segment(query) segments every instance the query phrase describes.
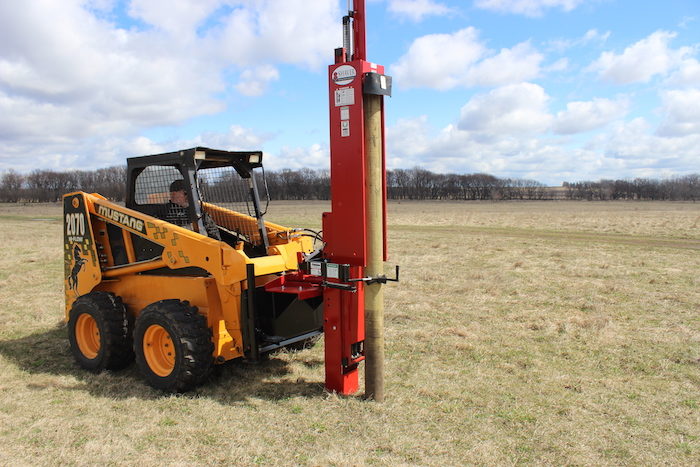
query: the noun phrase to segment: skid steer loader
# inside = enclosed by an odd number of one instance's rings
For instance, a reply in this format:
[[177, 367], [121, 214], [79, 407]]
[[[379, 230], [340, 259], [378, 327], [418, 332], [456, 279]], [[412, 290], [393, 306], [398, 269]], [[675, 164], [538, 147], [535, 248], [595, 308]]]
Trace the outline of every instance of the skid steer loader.
[[80, 366], [94, 372], [125, 367], [134, 359], [149, 385], [166, 391], [183, 392], [203, 382], [214, 364], [241, 357], [257, 361], [260, 355], [282, 347], [301, 346], [318, 338], [323, 328], [321, 277], [304, 281], [298, 265], [311, 257], [319, 233], [286, 227], [266, 221], [254, 170], [262, 166], [262, 152], [231, 152], [199, 147], [175, 152], [128, 159], [126, 208], [109, 201], [97, 194], [71, 193], [64, 196], [65, 230], [64, 234], [66, 313], [71, 351]]

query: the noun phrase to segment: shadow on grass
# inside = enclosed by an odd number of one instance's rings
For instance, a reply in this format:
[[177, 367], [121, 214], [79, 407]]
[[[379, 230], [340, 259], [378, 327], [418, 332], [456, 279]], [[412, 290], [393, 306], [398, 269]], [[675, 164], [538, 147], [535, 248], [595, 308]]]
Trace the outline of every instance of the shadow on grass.
[[[65, 326], [60, 325], [47, 331], [34, 333], [20, 338], [0, 340], [0, 354], [23, 371], [36, 376], [44, 375], [65, 376], [75, 378], [76, 384], [65, 384], [60, 387], [69, 390], [86, 391], [95, 396], [119, 399], [135, 398], [148, 399], [158, 399], [172, 396], [147, 386], [135, 364], [117, 372], [107, 371], [96, 375], [82, 369], [76, 364], [70, 351]], [[282, 400], [294, 397], [318, 397], [324, 394], [323, 383], [309, 382], [299, 378], [292, 378], [290, 364], [274, 353], [269, 358], [257, 363], [234, 361], [215, 366], [211, 378], [200, 387], [178, 397], [199, 398], [209, 398], [225, 404], [253, 399]], [[27, 384], [30, 389], [44, 389], [55, 384], [38, 379]], [[309, 358], [303, 362], [308, 367], [322, 367], [323, 362], [317, 359]]]

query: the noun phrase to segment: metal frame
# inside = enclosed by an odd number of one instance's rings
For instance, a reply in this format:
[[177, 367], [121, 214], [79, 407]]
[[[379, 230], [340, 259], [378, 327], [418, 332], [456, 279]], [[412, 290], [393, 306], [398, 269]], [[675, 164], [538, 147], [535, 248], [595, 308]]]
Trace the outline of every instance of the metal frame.
[[[196, 181], [196, 174], [197, 170], [219, 167], [233, 167], [242, 178], [248, 180], [250, 194], [261, 237], [263, 243], [262, 248], [265, 252], [269, 246], [256, 180], [253, 174], [253, 170], [262, 166], [262, 151], [227, 151], [201, 147], [196, 147], [167, 153], [127, 158], [127, 189], [125, 204], [130, 209], [139, 210], [139, 206], [135, 200], [136, 181], [140, 173], [149, 166], [171, 166], [176, 168], [182, 175], [187, 187], [187, 196], [189, 201], [188, 214], [191, 219], [195, 219], [197, 232], [202, 233], [206, 231], [202, 218], [201, 201]], [[257, 162], [250, 163], [251, 157], [257, 158]]]

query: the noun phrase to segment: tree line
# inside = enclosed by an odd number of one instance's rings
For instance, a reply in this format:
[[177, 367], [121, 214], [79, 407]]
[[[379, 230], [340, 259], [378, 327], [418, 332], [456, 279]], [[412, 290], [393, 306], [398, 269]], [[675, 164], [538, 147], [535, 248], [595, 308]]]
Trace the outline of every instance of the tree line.
[[567, 199], [598, 200], [668, 200], [672, 201], [685, 200], [695, 201], [700, 199], [700, 174], [693, 174], [661, 180], [640, 178], [632, 180], [603, 180], [596, 182], [589, 182], [563, 183]]
[[126, 173], [126, 166], [116, 166], [92, 171], [79, 170], [69, 171], [57, 171], [41, 169], [36, 169], [25, 176], [12, 170], [4, 173], [0, 179], [0, 202], [52, 202], [59, 201], [63, 194], [75, 191], [96, 192], [110, 199], [117, 201], [124, 201]]
[[[487, 174], [438, 174], [418, 167], [410, 169], [387, 170], [387, 197], [393, 200], [544, 200], [553, 199], [588, 200], [700, 200], [700, 173], [664, 179], [639, 178], [631, 180], [606, 180], [565, 183], [560, 187], [548, 187], [534, 180], [511, 178], [500, 178]], [[92, 171], [79, 170], [63, 172], [43, 169], [37, 169], [25, 175], [12, 170], [4, 173], [0, 179], [0, 202], [58, 202], [64, 193], [75, 191], [97, 192], [112, 200], [123, 201], [125, 196], [126, 166], [116, 166]], [[256, 173], [257, 181], [261, 192], [267, 191], [273, 200], [330, 200], [330, 171], [305, 168], [296, 170], [286, 169]]]

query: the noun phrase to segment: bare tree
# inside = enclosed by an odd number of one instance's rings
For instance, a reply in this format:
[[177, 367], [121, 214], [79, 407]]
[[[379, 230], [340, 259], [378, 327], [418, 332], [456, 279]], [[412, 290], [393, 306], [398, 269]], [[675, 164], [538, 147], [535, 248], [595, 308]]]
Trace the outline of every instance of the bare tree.
[[[409, 169], [395, 169], [387, 171], [387, 194], [389, 199], [482, 200], [541, 200], [553, 196], [544, 184], [534, 180], [513, 178], [501, 179], [485, 173], [467, 174], [444, 174], [434, 173], [420, 167]], [[75, 191], [97, 192], [115, 201], [123, 201], [125, 194], [126, 166], [116, 166], [92, 171], [71, 171], [61, 172], [38, 169], [25, 176], [12, 170], [5, 172], [0, 179], [0, 201], [11, 202], [22, 200], [42, 202], [60, 200], [64, 193]], [[564, 182], [561, 192], [567, 200], [700, 200], [700, 173], [662, 180], [639, 178], [632, 180], [612, 180]], [[291, 200], [330, 199], [330, 174], [328, 170], [303, 169], [285, 169], [255, 174], [259, 187], [266, 186], [271, 199]]]
[[4, 173], [0, 182], [0, 200], [7, 202], [16, 202], [21, 199], [23, 187], [25, 181], [25, 177], [11, 169], [8, 172]]

